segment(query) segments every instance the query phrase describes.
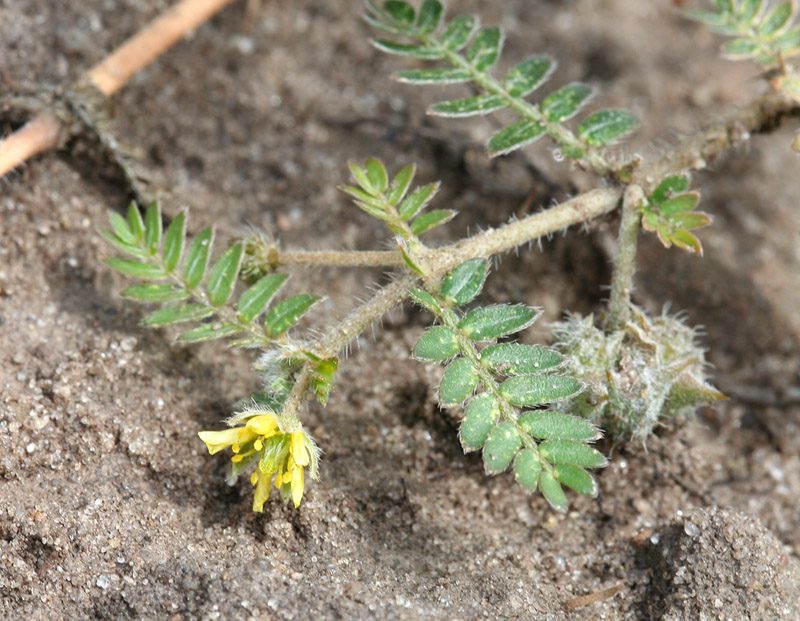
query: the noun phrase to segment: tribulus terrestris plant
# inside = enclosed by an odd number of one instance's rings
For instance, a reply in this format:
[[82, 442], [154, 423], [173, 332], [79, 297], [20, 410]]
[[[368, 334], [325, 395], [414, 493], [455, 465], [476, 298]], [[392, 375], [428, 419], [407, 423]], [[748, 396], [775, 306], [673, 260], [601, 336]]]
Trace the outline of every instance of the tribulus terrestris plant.
[[[198, 433], [211, 454], [231, 448], [232, 476], [248, 473], [255, 488], [253, 510], [262, 511], [273, 484], [284, 500], [301, 505], [306, 474], [318, 478], [320, 451], [300, 419], [309, 392], [324, 406], [334, 385], [342, 351], [385, 312], [409, 298], [432, 315], [436, 324], [422, 334], [411, 353], [417, 361], [446, 364], [438, 392], [441, 407], [462, 409], [459, 438], [465, 451], [480, 451], [488, 475], [511, 470], [525, 491], [538, 491], [560, 512], [569, 508], [564, 486], [592, 498], [599, 491], [592, 470], [606, 466], [606, 458], [591, 445], [605, 432], [617, 443], [633, 438], [643, 443], [665, 419], [691, 417], [698, 406], [726, 398], [707, 382], [705, 356], [695, 331], [677, 315], [650, 317], [631, 301], [639, 229], [655, 233], [662, 244], [702, 256], [703, 247], [695, 231], [711, 224], [711, 216], [696, 209], [700, 196], [690, 188], [690, 171], [744, 139], [794, 104], [775, 91], [727, 120], [691, 136], [654, 161], [622, 156], [612, 148], [637, 128], [638, 120], [627, 110], [609, 109], [582, 114], [594, 94], [591, 85], [576, 82], [537, 96], [555, 70], [556, 60], [546, 55], [531, 55], [500, 76], [494, 70], [502, 53], [504, 34], [498, 26], [481, 27], [478, 16], [458, 15], [447, 20], [440, 0], [424, 0], [417, 10], [405, 1], [390, 0], [380, 6], [367, 0], [364, 20], [382, 34], [371, 43], [384, 52], [413, 60], [392, 77], [405, 84], [468, 84], [471, 96], [431, 104], [430, 115], [473, 118], [504, 109], [518, 118], [490, 136], [487, 146], [489, 157], [507, 154], [547, 137], [557, 158], [595, 173], [600, 187], [528, 217], [442, 247], [427, 246], [422, 236], [456, 217], [454, 210], [431, 207], [440, 185], [432, 181], [416, 187], [413, 163], [391, 174], [377, 158], [350, 164], [352, 183], [341, 188], [362, 212], [385, 223], [396, 249], [378, 252], [296, 252], [284, 250], [267, 234], [254, 233], [235, 240], [213, 261], [214, 228], [200, 230], [187, 247], [187, 213], [176, 213], [163, 231], [160, 206], [152, 203], [143, 214], [132, 204], [126, 217], [112, 211], [105, 239], [129, 258], [108, 258], [111, 268], [143, 282], [122, 291], [123, 297], [161, 306], [142, 320], [148, 327], [181, 326], [177, 342], [190, 343], [226, 338], [232, 346], [263, 351], [254, 367], [263, 379], [263, 389], [227, 421], [228, 429]], [[587, 318], [572, 314], [555, 326], [551, 347], [520, 344], [512, 338], [536, 321], [542, 311], [525, 305], [477, 303], [494, 256], [620, 208], [622, 213], [608, 305]], [[758, 0], [714, 0], [710, 11], [692, 11], [688, 15], [735, 39], [722, 46], [726, 56], [754, 59], [772, 71], [772, 85], [794, 98], [800, 91], [798, 78], [788, 60], [800, 51], [800, 28], [793, 27], [795, 3], [783, 2], [772, 8]], [[299, 264], [383, 266], [397, 270], [393, 280], [321, 335], [301, 337], [291, 330], [320, 297], [302, 292], [275, 301], [288, 276], [280, 269]]]

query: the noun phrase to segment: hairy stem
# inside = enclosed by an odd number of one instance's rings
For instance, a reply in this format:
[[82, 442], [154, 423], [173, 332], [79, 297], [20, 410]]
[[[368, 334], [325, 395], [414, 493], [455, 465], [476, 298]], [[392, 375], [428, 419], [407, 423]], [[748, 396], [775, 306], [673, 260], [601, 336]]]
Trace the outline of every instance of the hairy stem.
[[633, 280], [635, 269], [635, 259], [640, 222], [640, 215], [639, 206], [644, 199], [644, 193], [639, 185], [631, 185], [625, 190], [622, 206], [622, 215], [618, 238], [618, 245], [611, 285], [611, 292], [605, 329], [608, 335], [623, 328], [630, 318], [630, 297], [633, 286]]
[[284, 265], [329, 266], [342, 267], [389, 267], [405, 265], [400, 251], [278, 251], [272, 264], [273, 269], [279, 266]]

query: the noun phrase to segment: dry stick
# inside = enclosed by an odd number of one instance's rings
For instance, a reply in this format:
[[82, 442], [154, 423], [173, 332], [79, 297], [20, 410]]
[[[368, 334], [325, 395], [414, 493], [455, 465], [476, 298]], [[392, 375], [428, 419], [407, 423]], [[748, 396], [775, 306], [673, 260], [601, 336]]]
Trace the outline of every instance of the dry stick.
[[[84, 81], [95, 87], [105, 96], [111, 96], [126, 84], [134, 74], [149, 64], [188, 33], [203, 23], [234, 0], [182, 0], [135, 35], [83, 75], [79, 82]], [[52, 112], [46, 111], [38, 115], [0, 144], [0, 177], [38, 153], [48, 150], [57, 144], [62, 124]]]

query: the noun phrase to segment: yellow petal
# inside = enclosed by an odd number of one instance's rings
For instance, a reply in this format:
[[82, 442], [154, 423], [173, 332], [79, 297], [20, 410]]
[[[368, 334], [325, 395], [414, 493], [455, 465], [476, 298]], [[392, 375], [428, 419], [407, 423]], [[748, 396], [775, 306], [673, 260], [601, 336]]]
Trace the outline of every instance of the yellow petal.
[[307, 466], [310, 460], [309, 453], [306, 446], [304, 432], [300, 431], [291, 434], [291, 453], [294, 459], [295, 464], [302, 466]]
[[252, 418], [247, 421], [247, 428], [259, 436], [271, 436], [276, 434], [279, 430], [276, 418], [272, 415], [260, 415]]
[[251, 485], [256, 485], [258, 478], [258, 472], [256, 471], [254, 471], [251, 475], [250, 479]]
[[300, 503], [301, 503], [304, 490], [304, 469], [301, 467], [296, 467], [292, 473], [291, 486], [292, 498], [295, 508], [299, 507]]
[[258, 473], [258, 480], [254, 494], [253, 511], [261, 513], [263, 512], [263, 504], [269, 499], [270, 493], [270, 484], [271, 476], [262, 473]]
[[242, 444], [247, 442], [257, 435], [245, 427], [238, 427], [219, 431], [202, 431], [197, 434], [202, 441], [206, 443], [208, 450], [211, 455], [215, 454], [220, 451], [235, 444]]

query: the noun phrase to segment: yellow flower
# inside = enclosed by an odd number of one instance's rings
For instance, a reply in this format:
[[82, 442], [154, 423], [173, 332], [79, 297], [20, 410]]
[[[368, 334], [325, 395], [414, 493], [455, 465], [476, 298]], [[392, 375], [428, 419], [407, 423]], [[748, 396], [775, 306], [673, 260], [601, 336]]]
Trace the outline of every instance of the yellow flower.
[[251, 482], [257, 486], [254, 494], [253, 507], [253, 511], [261, 513], [263, 512], [263, 506], [270, 496], [270, 486], [272, 477], [271, 473], [267, 474], [261, 472], [257, 469], [251, 476]]
[[197, 434], [201, 440], [206, 443], [210, 455], [213, 455], [222, 450], [228, 447], [234, 447], [234, 452], [238, 452], [238, 447], [256, 437], [256, 433], [245, 427], [238, 427], [219, 431], [202, 431]]
[[271, 414], [264, 414], [248, 419], [246, 425], [251, 431], [260, 436], [269, 437], [280, 432], [279, 426], [276, 417]]

